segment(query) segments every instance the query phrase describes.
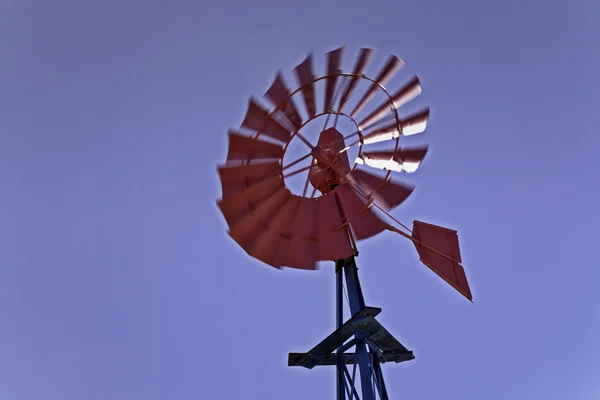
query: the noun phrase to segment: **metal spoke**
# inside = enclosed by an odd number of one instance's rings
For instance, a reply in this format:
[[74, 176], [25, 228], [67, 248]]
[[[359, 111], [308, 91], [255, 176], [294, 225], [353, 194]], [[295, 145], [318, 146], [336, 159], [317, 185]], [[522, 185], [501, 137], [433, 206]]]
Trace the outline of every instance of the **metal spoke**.
[[301, 140], [302, 141], [312, 150], [314, 149], [314, 147], [300, 132], [299, 130], [297, 133], [296, 131], [296, 136], [298, 136]]
[[291, 172], [283, 176], [283, 178], [288, 178], [292, 176], [296, 175], [304, 171], [308, 170], [312, 168], [312, 163], [310, 166], [299, 169], [293, 172]]
[[310, 166], [308, 167], [309, 171], [308, 171], [304, 187], [302, 195], [302, 197], [306, 197], [306, 193], [308, 188], [308, 185], [310, 180], [310, 176], [314, 163], [313, 164], [314, 158], [311, 162]]
[[289, 168], [297, 164], [311, 156], [311, 153], [307, 153], [307, 154], [299, 158], [281, 169], [284, 171]]

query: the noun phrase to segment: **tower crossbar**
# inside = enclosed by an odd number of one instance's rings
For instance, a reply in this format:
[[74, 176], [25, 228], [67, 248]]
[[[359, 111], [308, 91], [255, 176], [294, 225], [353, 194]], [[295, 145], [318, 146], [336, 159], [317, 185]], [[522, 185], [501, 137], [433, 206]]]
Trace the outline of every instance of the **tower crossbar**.
[[[381, 312], [380, 308], [366, 306], [360, 284], [355, 257], [336, 261], [336, 313], [337, 329], [307, 353], [289, 353], [288, 366], [300, 366], [311, 369], [317, 366], [336, 365], [336, 382], [337, 400], [389, 400], [388, 394], [380, 364], [387, 362], [397, 363], [414, 359], [414, 355], [386, 330], [375, 318]], [[345, 280], [351, 317], [344, 323], [344, 282]], [[354, 347], [354, 353], [347, 352]]]

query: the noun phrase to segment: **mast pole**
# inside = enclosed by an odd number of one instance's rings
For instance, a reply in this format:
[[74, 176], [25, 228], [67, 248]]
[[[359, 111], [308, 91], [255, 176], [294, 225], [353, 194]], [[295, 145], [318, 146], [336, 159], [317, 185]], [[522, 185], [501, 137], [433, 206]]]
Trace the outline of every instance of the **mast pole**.
[[[343, 297], [343, 265], [341, 261], [337, 261], [335, 269], [336, 277], [336, 329], [340, 329], [344, 322]], [[336, 370], [336, 376], [337, 400], [346, 400], [346, 392], [344, 372], [345, 366], [343, 352], [343, 342], [338, 348], [338, 352]]]

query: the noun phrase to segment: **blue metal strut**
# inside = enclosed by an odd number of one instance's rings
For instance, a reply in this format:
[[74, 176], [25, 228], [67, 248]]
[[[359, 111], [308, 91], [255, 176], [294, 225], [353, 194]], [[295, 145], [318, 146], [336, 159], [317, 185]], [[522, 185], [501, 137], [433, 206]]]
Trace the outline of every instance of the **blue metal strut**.
[[[375, 318], [381, 312], [381, 308], [366, 307], [358, 277], [358, 272], [354, 257], [336, 261], [336, 321], [337, 329], [307, 353], [289, 353], [288, 366], [301, 366], [311, 369], [318, 365], [336, 365], [336, 378], [337, 400], [377, 400], [389, 400], [380, 364], [386, 362], [393, 362], [397, 363], [414, 359], [413, 353], [407, 349], [384, 328]], [[344, 323], [343, 286], [344, 276], [348, 295], [348, 300], [352, 317]], [[359, 370], [360, 382], [359, 386], [356, 377], [357, 366]], [[355, 347], [355, 353], [346, 353], [351, 347]], [[353, 364], [353, 370], [351, 375], [347, 367]]]

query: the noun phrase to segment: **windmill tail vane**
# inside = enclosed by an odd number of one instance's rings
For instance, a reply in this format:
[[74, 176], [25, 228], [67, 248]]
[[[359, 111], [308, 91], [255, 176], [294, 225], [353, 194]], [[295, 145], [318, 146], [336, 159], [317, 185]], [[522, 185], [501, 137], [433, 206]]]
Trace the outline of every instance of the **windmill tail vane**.
[[[361, 49], [350, 73], [341, 71], [344, 46], [327, 53], [325, 75], [315, 76], [312, 53], [293, 70], [299, 87], [293, 91], [288, 88], [282, 73], [278, 72], [264, 97], [271, 110], [252, 97], [240, 128], [230, 130], [226, 163], [218, 167], [223, 196], [217, 203], [229, 228], [228, 234], [251, 256], [277, 269], [285, 267], [315, 271], [319, 262], [334, 262], [336, 277], [336, 330], [307, 353], [289, 353], [288, 365], [310, 368], [325, 365], [336, 366], [337, 399], [389, 399], [380, 364], [387, 362], [401, 362], [413, 359], [414, 355], [395, 338], [375, 319], [382, 309], [366, 306], [359, 280], [355, 258], [358, 254], [356, 242], [372, 237], [384, 231], [392, 231], [412, 241], [422, 263], [469, 300], [472, 296], [463, 266], [456, 231], [416, 220], [411, 230], [394, 218], [389, 212], [405, 201], [414, 191], [414, 186], [391, 179], [392, 173], [410, 173], [416, 171], [427, 154], [428, 146], [400, 147], [401, 137], [423, 133], [429, 118], [429, 107], [401, 118], [398, 109], [421, 94], [421, 84], [416, 76], [391, 93], [385, 87], [405, 63], [391, 55], [372, 80], [365, 73], [373, 57], [374, 49]], [[304, 147], [305, 153], [291, 162], [283, 161], [292, 140]], [[325, 121], [315, 143], [307, 133], [307, 124], [322, 117]], [[376, 96], [382, 94], [385, 99], [362, 118], [358, 118]], [[303, 185], [293, 192], [290, 188], [290, 178], [306, 175]], [[343, 292], [346, 287], [351, 318], [344, 322]], [[355, 127], [344, 136], [337, 124], [343, 118]], [[316, 103], [316, 91], [324, 86], [322, 109]], [[353, 97], [366, 83], [366, 88], [360, 96]], [[344, 111], [352, 102], [354, 106], [349, 114]], [[384, 220], [384, 215], [398, 227]]]

